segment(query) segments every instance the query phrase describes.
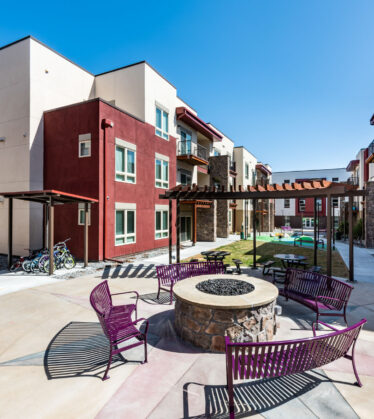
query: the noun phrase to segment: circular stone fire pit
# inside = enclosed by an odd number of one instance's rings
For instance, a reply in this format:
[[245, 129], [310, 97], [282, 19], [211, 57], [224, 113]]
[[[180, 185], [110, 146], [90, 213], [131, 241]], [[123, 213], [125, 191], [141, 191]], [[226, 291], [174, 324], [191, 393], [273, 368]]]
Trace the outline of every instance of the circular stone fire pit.
[[274, 310], [275, 302], [278, 295], [278, 289], [272, 284], [263, 280], [245, 275], [236, 275], [233, 279], [223, 275], [204, 275], [179, 281], [174, 287], [174, 294], [176, 298], [175, 311], [175, 327], [178, 334], [181, 338], [197, 346], [213, 352], [225, 352], [224, 336], [229, 336], [232, 341], [240, 342], [253, 341], [271, 341], [276, 331], [276, 320]]

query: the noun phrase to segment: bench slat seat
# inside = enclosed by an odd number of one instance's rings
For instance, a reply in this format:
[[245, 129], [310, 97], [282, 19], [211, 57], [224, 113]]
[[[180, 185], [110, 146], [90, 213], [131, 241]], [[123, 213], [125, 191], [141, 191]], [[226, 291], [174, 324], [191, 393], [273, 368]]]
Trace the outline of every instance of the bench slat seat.
[[[367, 319], [363, 319], [358, 323], [344, 329], [340, 330], [320, 321], [313, 324], [313, 337], [286, 341], [258, 342], [235, 343], [230, 341], [229, 337], [225, 337], [226, 351], [226, 363], [227, 385], [228, 390], [230, 419], [235, 419], [234, 404], [234, 380], [263, 379], [291, 375], [321, 367], [343, 357], [351, 361], [357, 382], [361, 388], [362, 384], [358, 375], [355, 363], [355, 346], [360, 332]], [[334, 331], [320, 336], [316, 336], [316, 327], [319, 323]]]
[[200, 275], [217, 274], [225, 274], [225, 267], [222, 261], [215, 261], [213, 262], [191, 262], [157, 266], [156, 269], [158, 281], [158, 292], [157, 299], [159, 299], [161, 290], [168, 291], [170, 294], [170, 304], [172, 304], [173, 296], [173, 287], [175, 283], [181, 280]]

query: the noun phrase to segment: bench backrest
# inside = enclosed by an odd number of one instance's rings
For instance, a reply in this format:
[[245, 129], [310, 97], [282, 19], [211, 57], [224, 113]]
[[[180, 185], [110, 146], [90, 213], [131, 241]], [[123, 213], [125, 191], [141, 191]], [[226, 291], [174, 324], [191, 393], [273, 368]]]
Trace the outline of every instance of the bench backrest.
[[157, 276], [159, 280], [162, 285], [169, 285], [174, 282], [195, 276], [211, 274], [224, 274], [224, 265], [222, 261], [217, 262], [192, 262], [158, 266], [156, 268]]
[[108, 336], [108, 334], [105, 320], [109, 315], [112, 308], [112, 300], [107, 279], [98, 285], [91, 291], [90, 298], [90, 302], [97, 315], [103, 329], [106, 335]]
[[287, 269], [285, 285], [285, 291], [297, 292], [298, 293], [314, 297], [321, 296], [334, 298], [337, 300], [325, 299], [321, 298], [318, 300], [333, 306], [338, 310], [341, 310], [348, 301], [353, 288], [351, 285], [341, 281], [320, 273], [295, 269]]
[[357, 339], [361, 329], [366, 320], [364, 319], [358, 323], [348, 328], [324, 335], [310, 338], [286, 341], [239, 343], [232, 343], [228, 337], [226, 337], [226, 361], [227, 373], [235, 380], [241, 379], [266, 378], [289, 375], [306, 371], [323, 366], [338, 359], [347, 354], [350, 347]]

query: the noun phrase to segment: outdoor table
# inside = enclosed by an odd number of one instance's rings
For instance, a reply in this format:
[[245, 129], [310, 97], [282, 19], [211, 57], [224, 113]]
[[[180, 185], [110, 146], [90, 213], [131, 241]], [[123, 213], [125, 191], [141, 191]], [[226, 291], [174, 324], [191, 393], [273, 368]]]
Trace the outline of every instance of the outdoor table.
[[305, 261], [306, 257], [304, 256], [292, 254], [277, 254], [273, 257], [280, 259], [282, 264], [285, 269], [287, 269], [287, 267], [298, 266], [300, 262]]
[[205, 252], [201, 252], [201, 253], [207, 261], [223, 261], [223, 259], [232, 253], [225, 251], [203, 251]]

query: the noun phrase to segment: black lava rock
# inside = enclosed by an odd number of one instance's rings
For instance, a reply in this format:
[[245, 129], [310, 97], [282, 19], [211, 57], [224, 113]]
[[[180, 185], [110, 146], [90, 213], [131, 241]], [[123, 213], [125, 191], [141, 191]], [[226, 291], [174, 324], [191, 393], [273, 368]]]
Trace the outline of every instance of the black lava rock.
[[253, 285], [244, 281], [227, 278], [221, 279], [213, 279], [200, 282], [196, 286], [197, 289], [205, 293], [216, 295], [227, 296], [233, 296], [245, 294], [252, 292], [254, 289]]

